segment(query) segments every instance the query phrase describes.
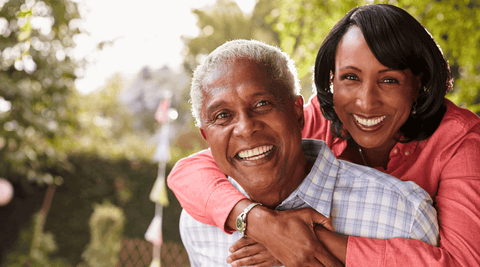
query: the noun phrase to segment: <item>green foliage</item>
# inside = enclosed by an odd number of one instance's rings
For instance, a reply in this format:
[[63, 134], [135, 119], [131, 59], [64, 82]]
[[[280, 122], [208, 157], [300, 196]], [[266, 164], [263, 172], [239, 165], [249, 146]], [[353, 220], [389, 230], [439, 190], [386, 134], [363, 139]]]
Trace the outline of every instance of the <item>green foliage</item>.
[[417, 18], [429, 31], [442, 49], [444, 54], [451, 66], [453, 76], [455, 80], [453, 90], [448, 96], [451, 100], [460, 105], [468, 108], [474, 112], [480, 113], [480, 100], [477, 95], [480, 88], [480, 6], [479, 0], [459, 1], [410, 1], [398, 1], [398, 6], [404, 8], [411, 14]]
[[116, 266], [118, 259], [118, 254], [121, 248], [121, 239], [125, 222], [125, 217], [123, 211], [119, 208], [106, 201], [101, 204], [95, 204], [93, 213], [89, 220], [90, 232], [90, 242], [86, 249], [82, 255], [84, 262], [78, 266], [82, 267], [103, 267]]
[[[70, 155], [68, 159], [72, 166], [71, 171], [62, 171], [59, 175], [69, 177], [62, 186], [57, 188], [50, 210], [45, 229], [55, 233], [59, 249], [58, 253], [65, 256], [69, 261], [75, 264], [82, 261], [81, 256], [87, 245], [90, 241], [89, 218], [94, 211], [94, 203], [101, 203], [106, 200], [121, 208], [125, 214], [125, 236], [141, 238], [145, 233], [153, 216], [155, 208], [154, 203], [149, 200], [149, 194], [156, 178], [157, 170], [157, 165], [146, 161], [130, 161], [125, 158], [107, 159], [94, 154], [84, 153]], [[124, 192], [129, 192], [132, 196], [124, 198]]]
[[[480, 111], [478, 92], [480, 88], [480, 20], [479, 4], [478, 0], [457, 1], [404, 0], [396, 1], [373, 1], [373, 3], [387, 3], [394, 4], [406, 10], [428, 29], [434, 38], [443, 50], [445, 57], [449, 60], [455, 80], [454, 89], [448, 96], [453, 101], [476, 112]], [[312, 76], [312, 70], [317, 52], [323, 40], [334, 25], [338, 21], [352, 8], [361, 5], [372, 3], [372, 1], [350, 0], [344, 1], [340, 4], [333, 0], [283, 0], [278, 8], [271, 11], [270, 19], [276, 18], [278, 22], [273, 26], [280, 33], [281, 47], [294, 58], [299, 69], [300, 77]]]
[[6, 260], [3, 262], [5, 266], [16, 267], [30, 266], [33, 267], [65, 267], [72, 266], [62, 258], [52, 259], [50, 255], [58, 250], [53, 234], [49, 233], [43, 233], [40, 226], [42, 220], [40, 212], [33, 215], [32, 225], [29, 229], [25, 229], [21, 234], [16, 243], [14, 250], [6, 256]]
[[250, 16], [245, 15], [234, 1], [228, 0], [217, 0], [215, 5], [202, 9], [196, 9], [192, 11], [198, 17], [197, 26], [200, 30], [200, 34], [195, 37], [182, 37], [185, 44], [184, 53], [184, 65], [187, 71], [191, 72], [201, 61], [202, 59], [216, 48], [229, 40], [236, 39], [256, 39], [274, 45], [278, 45], [279, 41], [278, 34], [273, 30], [271, 26], [274, 22], [265, 20], [265, 16], [272, 10], [278, 1], [262, 0], [258, 1], [253, 12]]
[[79, 152], [95, 153], [105, 158], [122, 158], [126, 156], [129, 160], [150, 159], [155, 151], [155, 144], [150, 144], [146, 141], [152, 136], [149, 132], [133, 129], [132, 124], [135, 119], [134, 115], [128, 111], [125, 107], [119, 100], [119, 94], [125, 86], [125, 82], [119, 74], [115, 74], [108, 82], [102, 90], [95, 91], [87, 95], [77, 95], [76, 100], [71, 105], [77, 112], [77, 116], [79, 123], [76, 131], [67, 136], [57, 139], [57, 145], [64, 153]]
[[[192, 12], [197, 15], [198, 19], [197, 26], [200, 30], [200, 34], [194, 38], [182, 37], [185, 43], [184, 54], [184, 65], [186, 70], [190, 72], [200, 63], [203, 58], [217, 47], [230, 40], [235, 39], [253, 39], [261, 41], [271, 45], [278, 46], [287, 39], [287, 32], [296, 27], [297, 32], [299, 25], [294, 22], [288, 25], [286, 31], [284, 24], [279, 22], [281, 7], [291, 5], [291, 8], [300, 8], [309, 13], [308, 6], [303, 7], [294, 1], [274, 0], [258, 0], [251, 14], [243, 14], [236, 4], [231, 1], [218, 1], [214, 6], [203, 9], [197, 9]], [[312, 81], [310, 76], [301, 75], [302, 94], [307, 100], [312, 93]], [[185, 105], [188, 105], [189, 94], [188, 89], [183, 96]], [[310, 64], [304, 63], [300, 60], [299, 64]], [[305, 48], [301, 46], [300, 50], [303, 51]], [[188, 111], [190, 106], [189, 107], [182, 110]], [[229, 14], [235, 14], [233, 17]], [[191, 128], [194, 128], [193, 122]], [[310, 48], [313, 50], [317, 47]]]
[[193, 70], [203, 57], [212, 51], [227, 40], [234, 38], [241, 38], [245, 39], [250, 37], [250, 33], [249, 29], [251, 24], [236, 3], [237, 2], [226, 0], [217, 0], [216, 5], [203, 9], [196, 9], [192, 11], [198, 18], [197, 26], [200, 30], [200, 35], [194, 38], [183, 37], [183, 39], [186, 44], [184, 55], [184, 65], [187, 70]]
[[[68, 160], [71, 164], [71, 169], [50, 170], [52, 174], [68, 177], [62, 186], [57, 187], [44, 228], [46, 232], [54, 233], [58, 250], [52, 255], [62, 257], [75, 266], [84, 260], [80, 258], [90, 241], [89, 217], [94, 213], [94, 203], [101, 203], [106, 200], [121, 208], [125, 215], [125, 226], [123, 236], [129, 238], [143, 239], [150, 223], [154, 216], [155, 204], [148, 198], [157, 176], [158, 165], [145, 160], [131, 161], [125, 158], [107, 159], [94, 154], [82, 153], [69, 155]], [[22, 245], [14, 246], [14, 239], [9, 237], [18, 235], [17, 242], [20, 238], [18, 227], [28, 227], [21, 224], [30, 219], [33, 213], [39, 209], [45, 194], [45, 190], [33, 190], [28, 194], [14, 198], [10, 204], [0, 209], [0, 266], [10, 266], [5, 264], [5, 253], [13, 253], [9, 249], [19, 250], [29, 252], [31, 245], [31, 239]], [[170, 206], [163, 209], [163, 238], [165, 242], [173, 242], [181, 244], [178, 226], [181, 207], [171, 190], [167, 189]], [[125, 198], [122, 192], [127, 192], [131, 196]], [[172, 166], [167, 164], [167, 174]]]
[[73, 23], [80, 17], [75, 2], [68, 0], [55, 0], [33, 1], [11, 0], [0, 2], [0, 106], [0, 159], [2, 163], [0, 175], [15, 182], [26, 184], [30, 181], [51, 184], [56, 180], [46, 169], [56, 166], [66, 166], [66, 155], [57, 146], [56, 141], [58, 137], [70, 134], [76, 125], [75, 112], [69, 105], [74, 88], [75, 70], [79, 65], [71, 57], [74, 45], [73, 36], [81, 31]]

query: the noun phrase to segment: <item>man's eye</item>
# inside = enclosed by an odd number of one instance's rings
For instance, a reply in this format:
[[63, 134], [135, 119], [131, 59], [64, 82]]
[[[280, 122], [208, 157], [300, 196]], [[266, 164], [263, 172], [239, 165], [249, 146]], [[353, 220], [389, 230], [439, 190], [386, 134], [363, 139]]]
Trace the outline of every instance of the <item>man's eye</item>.
[[216, 119], [220, 119], [227, 118], [229, 115], [227, 113], [223, 112], [221, 113], [219, 113], [216, 117]]
[[260, 101], [257, 105], [259, 107], [268, 105], [270, 103], [268, 101], [262, 100], [264, 101]]

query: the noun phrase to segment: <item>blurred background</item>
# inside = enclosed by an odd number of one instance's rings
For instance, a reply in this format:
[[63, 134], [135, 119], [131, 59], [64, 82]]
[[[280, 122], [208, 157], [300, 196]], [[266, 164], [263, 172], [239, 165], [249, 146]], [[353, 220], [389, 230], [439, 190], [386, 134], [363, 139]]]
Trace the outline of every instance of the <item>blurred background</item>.
[[206, 147], [190, 115], [189, 86], [192, 71], [213, 49], [231, 39], [255, 39], [278, 46], [291, 55], [297, 64], [302, 82], [302, 94], [308, 100], [312, 95], [312, 67], [320, 44], [333, 25], [349, 10], [357, 5], [386, 2], [402, 7], [419, 20], [432, 34], [450, 63], [455, 82], [448, 98], [478, 114], [480, 109], [480, 2], [476, 0], [337, 1], [333, 0], [136, 0], [0, 0], [0, 266], [160, 266], [190, 266], [180, 239], [178, 221], [181, 208], [171, 191], [165, 187], [164, 179], [176, 161]]

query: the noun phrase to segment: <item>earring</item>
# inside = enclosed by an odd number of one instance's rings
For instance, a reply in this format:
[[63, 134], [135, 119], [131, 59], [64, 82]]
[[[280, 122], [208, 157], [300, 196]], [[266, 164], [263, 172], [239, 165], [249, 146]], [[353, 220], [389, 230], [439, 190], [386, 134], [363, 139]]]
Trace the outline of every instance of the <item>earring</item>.
[[333, 80], [334, 76], [332, 71], [330, 69], [330, 73], [329, 86], [330, 84], [329, 89], [332, 94], [333, 94], [333, 89], [334, 91], [333, 86]]
[[417, 102], [414, 102], [412, 106], [412, 109], [411, 114], [414, 115], [417, 113], [416, 108]]

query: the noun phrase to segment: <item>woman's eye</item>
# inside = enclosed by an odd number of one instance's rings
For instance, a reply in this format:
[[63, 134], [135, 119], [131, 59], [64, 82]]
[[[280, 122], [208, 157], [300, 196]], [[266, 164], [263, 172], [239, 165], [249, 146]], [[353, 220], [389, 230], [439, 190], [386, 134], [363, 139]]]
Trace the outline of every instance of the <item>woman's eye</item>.
[[382, 81], [385, 83], [398, 83], [398, 80], [396, 79], [391, 78], [387, 78]]
[[358, 77], [355, 75], [351, 74], [347, 74], [345, 75], [344, 75], [341, 77], [343, 81], [344, 80], [358, 80]]

